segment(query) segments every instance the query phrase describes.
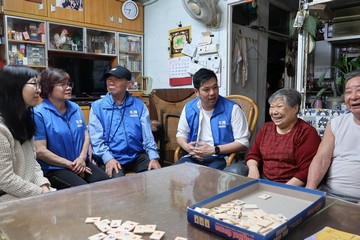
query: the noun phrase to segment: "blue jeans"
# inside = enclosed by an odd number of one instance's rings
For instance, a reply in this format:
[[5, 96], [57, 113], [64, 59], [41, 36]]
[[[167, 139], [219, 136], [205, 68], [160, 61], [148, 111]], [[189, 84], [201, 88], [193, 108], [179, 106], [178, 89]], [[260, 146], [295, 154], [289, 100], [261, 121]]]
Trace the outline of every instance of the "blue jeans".
[[187, 155], [183, 157], [175, 164], [185, 163], [183, 162], [189, 162], [194, 163], [212, 168], [222, 170], [226, 167], [226, 162], [225, 158], [221, 157], [214, 156], [210, 156], [203, 159], [202, 161], [198, 159], [188, 155]]
[[234, 173], [240, 175], [245, 176], [247, 177], [249, 169], [248, 169], [247, 165], [246, 165], [244, 160], [243, 160], [233, 163], [229, 166], [225, 168], [224, 167], [224, 171]]

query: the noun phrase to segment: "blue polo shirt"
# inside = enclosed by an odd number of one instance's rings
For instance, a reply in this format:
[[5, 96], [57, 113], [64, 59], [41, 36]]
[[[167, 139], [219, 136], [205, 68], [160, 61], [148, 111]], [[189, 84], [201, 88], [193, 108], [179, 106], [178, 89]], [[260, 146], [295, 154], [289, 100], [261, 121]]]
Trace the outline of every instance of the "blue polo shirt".
[[121, 164], [126, 164], [134, 161], [139, 154], [145, 151], [148, 155], [150, 159], [159, 159], [157, 146], [151, 130], [149, 114], [148, 110], [142, 100], [127, 93], [124, 103], [120, 105], [116, 105], [111, 94], [107, 93], [105, 97], [92, 103], [89, 119], [89, 130], [93, 153], [101, 158], [105, 164], [114, 157]]
[[[81, 109], [77, 104], [70, 101], [66, 101], [67, 111], [62, 115], [48, 99], [44, 99], [41, 104], [40, 104], [34, 108], [35, 115], [34, 118], [36, 126], [35, 140], [47, 140], [47, 149], [53, 153], [64, 158], [73, 161], [79, 156], [83, 147], [85, 136], [84, 132], [87, 128]], [[38, 161], [43, 171], [65, 169], [62, 167], [51, 165], [43, 161], [39, 160]]]

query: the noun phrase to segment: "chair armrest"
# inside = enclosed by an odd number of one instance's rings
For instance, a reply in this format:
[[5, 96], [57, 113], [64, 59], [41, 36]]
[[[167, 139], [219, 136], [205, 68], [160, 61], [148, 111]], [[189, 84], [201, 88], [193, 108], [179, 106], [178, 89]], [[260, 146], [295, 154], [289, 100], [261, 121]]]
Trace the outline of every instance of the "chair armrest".
[[232, 162], [236, 159], [237, 153], [231, 153], [229, 156], [229, 157], [226, 162], [226, 166], [230, 166]]
[[179, 159], [180, 154], [182, 150], [183, 149], [179, 146], [178, 145], [174, 153], [174, 163], [176, 163]]

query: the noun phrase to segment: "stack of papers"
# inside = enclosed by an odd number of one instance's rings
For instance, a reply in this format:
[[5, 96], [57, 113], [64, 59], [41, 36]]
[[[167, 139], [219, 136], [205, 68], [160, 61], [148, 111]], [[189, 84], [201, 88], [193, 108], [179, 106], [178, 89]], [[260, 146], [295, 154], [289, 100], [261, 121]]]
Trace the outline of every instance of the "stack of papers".
[[322, 229], [322, 230], [307, 238], [304, 240], [330, 240], [328, 239], [335, 240], [360, 240], [360, 236], [342, 231], [330, 227], [326, 227]]

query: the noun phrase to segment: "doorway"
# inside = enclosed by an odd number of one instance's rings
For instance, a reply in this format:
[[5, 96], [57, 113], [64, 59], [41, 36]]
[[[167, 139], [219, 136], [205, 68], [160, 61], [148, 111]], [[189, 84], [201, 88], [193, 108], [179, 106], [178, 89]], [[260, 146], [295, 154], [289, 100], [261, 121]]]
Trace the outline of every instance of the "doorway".
[[[229, 4], [228, 13], [232, 20], [229, 27], [232, 34], [229, 38], [234, 40], [234, 35], [239, 33], [233, 29], [241, 28], [245, 37], [256, 39], [256, 48], [252, 48], [251, 52], [255, 53], [254, 49], [256, 50], [256, 58], [253, 65], [248, 67], [248, 74], [250, 83], [244, 88], [235, 84], [232, 78], [229, 85], [229, 93], [245, 95], [253, 99], [257, 104], [259, 108], [259, 118], [256, 131], [267, 121], [271, 121], [269, 113], [268, 97], [277, 90], [286, 86], [286, 82], [284, 83], [288, 78], [286, 74], [285, 62], [286, 56], [286, 46], [289, 39], [289, 20], [291, 12], [296, 11], [298, 1], [292, 1], [290, 5], [287, 0], [256, 0], [257, 6], [255, 10], [249, 8], [249, 4], [243, 1], [239, 3]], [[231, 76], [232, 69], [229, 69], [229, 76]], [[248, 32], [243, 29], [249, 29]], [[245, 35], [250, 33], [252, 35]]]
[[285, 64], [286, 44], [284, 42], [269, 38], [268, 41], [268, 47], [267, 70], [267, 79], [266, 77], [267, 84], [266, 103], [265, 118], [265, 122], [271, 121], [269, 113], [269, 107], [268, 98], [275, 92], [280, 89], [284, 87]]

